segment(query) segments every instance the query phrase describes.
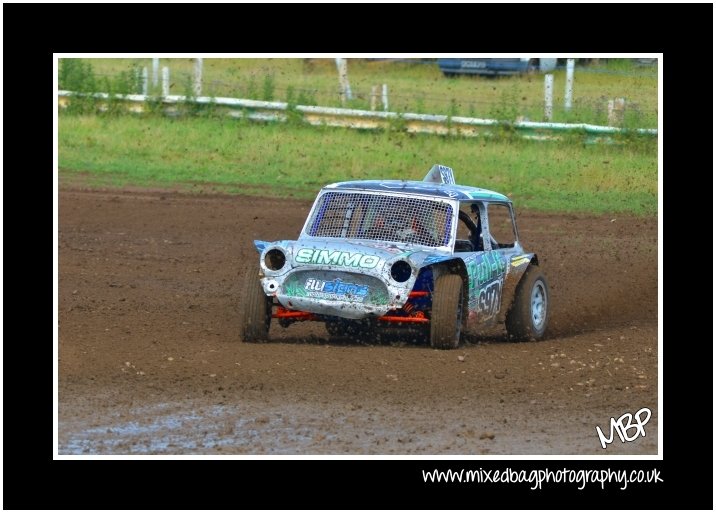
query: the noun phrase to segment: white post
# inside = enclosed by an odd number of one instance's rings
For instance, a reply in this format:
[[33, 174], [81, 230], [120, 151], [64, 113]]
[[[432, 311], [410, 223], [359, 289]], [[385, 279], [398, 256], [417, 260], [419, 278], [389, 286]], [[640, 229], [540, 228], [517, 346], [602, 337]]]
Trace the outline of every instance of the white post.
[[169, 68], [165, 66], [162, 69], [162, 96], [166, 97], [169, 95], [170, 83], [170, 79]]
[[564, 103], [564, 107], [566, 111], [570, 111], [572, 106], [573, 85], [574, 69], [575, 59], [567, 59], [566, 76], [566, 82]]
[[203, 61], [202, 57], [195, 59], [194, 76], [194, 95], [198, 97], [202, 92], [202, 83]]
[[342, 105], [345, 105], [346, 100], [345, 95], [345, 90], [344, 77], [342, 71], [342, 65], [344, 59], [339, 58], [335, 58], [335, 61], [337, 68], [339, 84], [339, 98]]
[[152, 85], [153, 87], [157, 87], [159, 80], [159, 58], [153, 58], [152, 61]]
[[371, 87], [371, 92], [370, 107], [371, 111], [375, 111], [377, 107], [378, 95], [378, 87], [379, 86], [375, 85]]
[[545, 106], [545, 111], [544, 116], [547, 121], [552, 121], [553, 91], [553, 74], [545, 74], [544, 94]]
[[345, 105], [345, 101], [352, 99], [352, 94], [347, 74], [347, 59], [339, 58], [335, 59], [339, 77], [341, 103]]
[[389, 106], [388, 101], [388, 89], [387, 84], [383, 84], [382, 89], [382, 97], [383, 109], [384, 111], [388, 111]]
[[148, 93], [148, 69], [149, 68], [145, 67], [142, 70], [142, 94], [146, 96]]
[[608, 101], [607, 110], [608, 118], [607, 122], [608, 126], [615, 126], [616, 124], [615, 112], [614, 107], [614, 100], [610, 100]]

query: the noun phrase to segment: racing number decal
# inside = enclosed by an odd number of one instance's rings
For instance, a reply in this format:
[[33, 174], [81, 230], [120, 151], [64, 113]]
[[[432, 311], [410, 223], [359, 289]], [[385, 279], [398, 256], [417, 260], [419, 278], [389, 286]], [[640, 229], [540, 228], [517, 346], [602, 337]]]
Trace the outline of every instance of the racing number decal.
[[485, 321], [495, 316], [499, 311], [502, 288], [502, 278], [501, 278], [488, 284], [479, 291], [477, 304], [479, 313], [479, 317], [481, 321]]

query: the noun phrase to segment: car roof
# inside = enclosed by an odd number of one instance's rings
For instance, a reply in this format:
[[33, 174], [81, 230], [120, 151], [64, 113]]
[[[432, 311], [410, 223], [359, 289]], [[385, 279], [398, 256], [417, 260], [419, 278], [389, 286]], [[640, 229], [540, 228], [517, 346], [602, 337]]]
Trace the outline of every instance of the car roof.
[[437, 183], [422, 181], [398, 180], [362, 180], [341, 182], [326, 185], [323, 189], [328, 190], [336, 189], [341, 190], [381, 192], [386, 193], [399, 193], [420, 195], [461, 200], [470, 200], [493, 201], [510, 202], [509, 198], [502, 194], [489, 190], [475, 187], [452, 184]]

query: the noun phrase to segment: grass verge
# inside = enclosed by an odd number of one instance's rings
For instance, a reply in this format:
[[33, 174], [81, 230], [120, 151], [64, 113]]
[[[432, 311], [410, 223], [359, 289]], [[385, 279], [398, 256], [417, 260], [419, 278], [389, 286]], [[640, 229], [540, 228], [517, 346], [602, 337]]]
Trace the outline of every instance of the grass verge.
[[593, 145], [448, 137], [379, 131], [363, 132], [347, 129], [284, 125], [262, 125], [226, 118], [176, 118], [123, 116], [61, 115], [59, 119], [59, 163], [61, 180], [72, 181], [82, 175], [84, 183], [99, 186], [142, 186], [179, 187], [197, 190], [312, 199], [322, 185], [337, 181], [356, 179], [421, 179], [435, 162], [454, 167], [458, 183], [492, 189], [509, 195], [518, 207], [546, 211], [605, 213], [626, 212], [644, 216], [655, 215], [657, 211], [657, 154], [655, 140], [634, 144]]

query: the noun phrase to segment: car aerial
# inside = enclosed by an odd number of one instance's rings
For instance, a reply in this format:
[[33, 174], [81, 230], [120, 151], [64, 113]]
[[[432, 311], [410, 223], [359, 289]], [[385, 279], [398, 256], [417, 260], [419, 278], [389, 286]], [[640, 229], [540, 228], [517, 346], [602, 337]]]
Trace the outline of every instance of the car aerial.
[[544, 72], [551, 71], [556, 69], [557, 59], [551, 58], [451, 58], [442, 58], [438, 60], [438, 65], [440, 69], [446, 77], [450, 77], [458, 75], [484, 75], [488, 76], [509, 75], [514, 75], [538, 70]]
[[516, 340], [537, 340], [544, 336], [549, 316], [550, 292], [536, 254], [525, 251], [519, 241], [512, 201], [504, 195], [482, 188], [456, 185], [452, 168], [435, 164], [422, 181], [392, 180], [348, 181], [327, 185], [320, 190], [297, 240], [253, 241], [260, 255], [258, 272], [248, 272], [244, 292], [243, 341], [267, 341], [271, 322], [275, 319], [283, 328], [300, 321], [322, 321], [330, 335], [374, 334], [384, 326], [417, 330], [436, 348], [446, 349], [459, 347], [462, 333], [479, 333], [496, 324], [504, 323], [509, 337]]

